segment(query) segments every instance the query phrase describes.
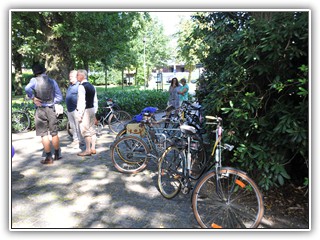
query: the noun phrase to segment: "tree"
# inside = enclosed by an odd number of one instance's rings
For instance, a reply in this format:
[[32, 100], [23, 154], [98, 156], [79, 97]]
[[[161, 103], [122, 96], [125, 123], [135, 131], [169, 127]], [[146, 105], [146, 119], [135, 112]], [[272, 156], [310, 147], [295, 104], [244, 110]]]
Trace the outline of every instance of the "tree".
[[178, 53], [177, 59], [179, 59], [185, 63], [185, 67], [189, 73], [188, 79], [189, 83], [191, 79], [191, 72], [195, 69], [196, 65], [201, 62], [199, 56], [203, 56], [207, 51], [207, 47], [204, 43], [202, 38], [198, 38], [193, 36], [196, 27], [196, 23], [190, 19], [181, 18], [179, 25], [179, 32], [177, 33], [178, 39], [178, 48], [177, 55]]
[[[97, 61], [101, 61], [107, 66], [112, 66], [116, 58], [120, 59], [123, 49], [129, 48], [125, 45], [135, 37], [140, 28], [138, 24], [134, 26], [135, 21], [140, 15], [136, 12], [54, 12], [13, 12], [12, 39], [13, 62], [17, 65], [16, 70], [28, 61], [29, 66], [36, 62], [44, 62], [50, 75], [63, 85], [68, 76], [70, 69], [77, 68], [83, 68], [89, 70], [89, 64]], [[21, 54], [22, 59], [19, 63], [19, 54]]]

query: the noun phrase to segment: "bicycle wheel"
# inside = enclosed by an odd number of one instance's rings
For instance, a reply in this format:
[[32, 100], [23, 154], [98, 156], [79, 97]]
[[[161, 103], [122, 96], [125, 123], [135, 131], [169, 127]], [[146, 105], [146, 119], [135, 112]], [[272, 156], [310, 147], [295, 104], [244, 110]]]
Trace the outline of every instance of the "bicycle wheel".
[[226, 168], [220, 170], [218, 174], [219, 178], [217, 187], [216, 171], [211, 171], [206, 174], [199, 180], [194, 189], [192, 196], [192, 204], [194, 216], [199, 224], [202, 228], [225, 228], [229, 229], [242, 228], [256, 228], [260, 223], [264, 213], [264, 209], [262, 196], [256, 184], [244, 173], [235, 169]]
[[27, 113], [19, 111], [15, 112], [13, 112], [12, 115], [11, 124], [12, 132], [15, 133], [25, 132], [30, 126], [30, 119], [27, 114]]
[[145, 169], [147, 165], [148, 161], [148, 154], [150, 153], [150, 149], [144, 141], [137, 137], [133, 136], [124, 136], [114, 142], [111, 147], [111, 157], [113, 164], [118, 171], [124, 173], [136, 173], [141, 171]]
[[103, 128], [103, 124], [100, 122], [98, 122], [97, 125], [95, 125], [96, 134], [98, 135], [102, 135], [101, 134]]
[[59, 115], [57, 118], [58, 131], [60, 131], [67, 130], [68, 128], [68, 118], [66, 113], [64, 111], [64, 113]]
[[201, 137], [196, 134], [191, 139], [190, 147], [191, 155], [191, 161], [190, 174], [194, 179], [198, 179], [201, 175], [204, 170], [203, 169], [205, 168], [207, 160], [206, 154], [206, 150], [203, 144]]
[[183, 176], [183, 172], [185, 161], [185, 156], [184, 152], [173, 146], [167, 148], [162, 155], [158, 167], [158, 187], [161, 193], [165, 198], [169, 199], [173, 198], [180, 192], [181, 188], [181, 180]]
[[123, 129], [128, 122], [132, 120], [132, 118], [130, 114], [124, 111], [120, 110], [115, 112], [109, 117], [108, 122], [108, 124], [111, 131], [116, 134]]
[[117, 140], [122, 137], [126, 135], [127, 131], [126, 128], [124, 128], [117, 133], [119, 134], [117, 134], [115, 139]]
[[67, 124], [67, 131], [70, 137], [73, 137], [73, 129], [72, 129], [69, 121]]

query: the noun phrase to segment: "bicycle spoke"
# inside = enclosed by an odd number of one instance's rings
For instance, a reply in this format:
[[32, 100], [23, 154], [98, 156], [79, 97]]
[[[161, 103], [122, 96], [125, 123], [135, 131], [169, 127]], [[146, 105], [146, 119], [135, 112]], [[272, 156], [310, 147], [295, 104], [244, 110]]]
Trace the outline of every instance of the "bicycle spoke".
[[163, 154], [159, 163], [158, 172], [158, 185], [160, 192], [164, 197], [169, 199], [175, 197], [179, 192], [181, 188], [181, 183], [180, 181], [182, 177], [183, 163], [183, 156], [180, 151], [176, 148], [170, 146]]
[[238, 173], [233, 170], [222, 170], [222, 174], [218, 174], [218, 182], [215, 172], [209, 172], [206, 177], [203, 178], [194, 191], [194, 195], [192, 198], [195, 216], [197, 220], [202, 227], [215, 228], [249, 228], [256, 227], [262, 219], [263, 210], [262, 197], [258, 190], [252, 181], [245, 175], [240, 176]]
[[143, 170], [147, 166], [149, 150], [146, 144], [140, 139], [136, 137], [132, 136], [125, 136], [115, 141], [114, 145], [111, 148], [111, 153], [112, 161], [114, 165], [120, 172], [131, 173], [135, 173]]
[[30, 121], [27, 115], [27, 113], [23, 112], [13, 112], [12, 115], [11, 125], [12, 131], [13, 132], [15, 133], [22, 132], [26, 131], [29, 127], [30, 125]]

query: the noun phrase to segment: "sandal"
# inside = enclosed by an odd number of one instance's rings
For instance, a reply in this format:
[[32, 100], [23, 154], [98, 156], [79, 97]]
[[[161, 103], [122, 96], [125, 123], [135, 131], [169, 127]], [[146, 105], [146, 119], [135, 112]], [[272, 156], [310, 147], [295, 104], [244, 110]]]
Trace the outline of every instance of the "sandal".
[[76, 154], [79, 156], [91, 156], [91, 153], [83, 152]]

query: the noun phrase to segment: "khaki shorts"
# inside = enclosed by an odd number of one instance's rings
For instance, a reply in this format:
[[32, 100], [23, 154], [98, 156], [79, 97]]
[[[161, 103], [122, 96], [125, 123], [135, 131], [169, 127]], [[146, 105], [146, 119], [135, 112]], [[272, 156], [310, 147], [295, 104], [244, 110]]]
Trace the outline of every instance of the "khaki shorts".
[[95, 112], [94, 108], [88, 108], [90, 109], [85, 109], [82, 120], [79, 125], [82, 137], [90, 137], [96, 134], [95, 127]]
[[50, 131], [50, 135], [54, 136], [58, 134], [58, 124], [56, 115], [53, 107], [39, 107], [36, 109], [35, 116], [35, 120], [36, 136], [44, 136], [48, 135], [48, 131]]

